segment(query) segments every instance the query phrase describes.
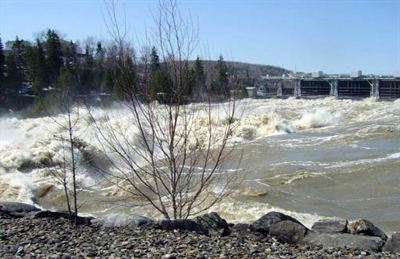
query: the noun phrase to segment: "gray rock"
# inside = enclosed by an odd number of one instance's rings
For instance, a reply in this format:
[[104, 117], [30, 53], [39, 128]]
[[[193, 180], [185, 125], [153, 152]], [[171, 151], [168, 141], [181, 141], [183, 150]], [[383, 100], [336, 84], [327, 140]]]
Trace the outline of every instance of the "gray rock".
[[192, 231], [197, 233], [202, 234], [208, 235], [208, 229], [204, 226], [191, 219], [178, 219], [176, 220], [161, 220], [156, 223], [156, 228], [160, 228], [166, 230], [171, 230], [178, 229]]
[[232, 231], [235, 232], [237, 232], [241, 234], [246, 234], [254, 232], [256, 232], [256, 230], [253, 225], [244, 223], [237, 223], [232, 227]]
[[353, 221], [352, 221], [348, 224], [347, 229], [350, 234], [360, 235], [375, 236], [380, 237], [384, 240], [387, 240], [387, 235], [381, 230], [377, 227], [371, 222], [365, 219], [357, 219]]
[[347, 229], [347, 225], [348, 223], [347, 219], [323, 219], [318, 221], [312, 226], [312, 230], [315, 231], [325, 233], [345, 233]]
[[0, 202], [0, 212], [6, 213], [14, 217], [24, 217], [30, 214], [30, 213], [39, 211], [41, 210], [32, 205], [23, 203], [15, 202]]
[[276, 237], [279, 241], [292, 244], [301, 242], [304, 238], [307, 233], [307, 228], [300, 223], [295, 222], [290, 220], [285, 220], [272, 224], [269, 229], [269, 234]]
[[388, 239], [384, 246], [382, 250], [385, 252], [400, 253], [400, 232], [396, 232]]
[[343, 233], [332, 234], [328, 233], [322, 233], [312, 232], [305, 236], [301, 243], [314, 247], [318, 247], [321, 246], [325, 248], [333, 247], [334, 248], [346, 248], [371, 251], [376, 252], [381, 251], [384, 241], [379, 237], [366, 236], [354, 235]]
[[277, 223], [281, 221], [291, 221], [296, 223], [301, 224], [300, 222], [293, 218], [289, 216], [279, 212], [269, 212], [256, 221], [252, 224], [255, 229], [260, 232], [266, 235], [267, 234], [269, 233], [270, 226], [275, 223]]

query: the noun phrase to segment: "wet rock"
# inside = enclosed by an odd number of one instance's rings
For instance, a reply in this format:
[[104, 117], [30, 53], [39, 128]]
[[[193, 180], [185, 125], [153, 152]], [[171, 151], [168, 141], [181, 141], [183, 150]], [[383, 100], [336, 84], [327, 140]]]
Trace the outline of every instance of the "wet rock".
[[382, 250], [385, 252], [400, 253], [400, 232], [396, 232], [388, 239], [384, 246]]
[[232, 228], [232, 232], [236, 232], [237, 233], [246, 235], [247, 234], [252, 233], [257, 231], [255, 227], [251, 224], [241, 223], [237, 223], [239, 224], [235, 224]]
[[256, 221], [252, 224], [255, 229], [260, 232], [266, 235], [269, 233], [270, 226], [273, 224], [283, 221], [289, 221], [294, 222], [298, 224], [302, 224], [300, 222], [293, 218], [289, 216], [279, 212], [269, 212]]
[[377, 227], [371, 222], [365, 219], [357, 219], [353, 221], [352, 221], [348, 224], [347, 229], [350, 234], [360, 235], [375, 236], [382, 238], [383, 240], [387, 240], [387, 235], [381, 230]]
[[301, 224], [290, 220], [285, 220], [272, 224], [269, 229], [269, 234], [276, 237], [279, 241], [287, 243], [297, 243], [301, 242], [307, 233], [307, 228]]
[[348, 221], [345, 219], [323, 219], [318, 221], [312, 226], [312, 230], [317, 232], [328, 233], [342, 233], [346, 232], [347, 228]]
[[208, 229], [204, 226], [191, 219], [178, 219], [176, 220], [161, 220], [156, 223], [156, 228], [158, 228], [166, 230], [176, 230], [174, 229], [186, 230], [198, 233], [207, 235], [208, 233]]
[[15, 202], [0, 202], [0, 212], [6, 213], [7, 214], [13, 217], [24, 217], [30, 213], [39, 211], [41, 210], [32, 205], [23, 203]]
[[213, 234], [217, 234], [221, 236], [225, 236], [229, 235], [230, 231], [228, 225], [228, 224], [225, 219], [221, 218], [216, 212], [210, 212], [212, 213], [202, 215], [195, 218], [193, 220], [198, 223], [202, 225], [208, 229], [209, 233]]
[[376, 252], [381, 251], [384, 241], [379, 237], [366, 236], [346, 234], [346, 233], [331, 234], [329, 233], [320, 233], [315, 232], [307, 234], [301, 243], [314, 247], [322, 246], [323, 248], [327, 248], [331, 247], [336, 248], [347, 248], [354, 249], [371, 251]]

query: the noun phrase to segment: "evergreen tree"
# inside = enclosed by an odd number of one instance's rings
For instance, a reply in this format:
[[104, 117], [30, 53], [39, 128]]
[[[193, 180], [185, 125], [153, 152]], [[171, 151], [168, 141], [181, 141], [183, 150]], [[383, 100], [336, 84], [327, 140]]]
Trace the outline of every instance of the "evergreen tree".
[[195, 85], [195, 90], [196, 100], [199, 101], [200, 101], [204, 90], [205, 82], [206, 79], [203, 66], [201, 61], [199, 57], [197, 57], [197, 58], [194, 65]]
[[196, 83], [196, 73], [194, 68], [190, 67], [188, 63], [186, 62], [183, 69], [183, 83], [184, 89], [183, 94], [186, 98], [191, 99], [193, 96], [194, 90]]
[[62, 89], [68, 89], [70, 94], [75, 94], [79, 92], [79, 75], [80, 67], [78, 55], [77, 51], [76, 46], [71, 40], [65, 49], [64, 58], [64, 64], [60, 71], [60, 75], [58, 81], [58, 86]]
[[136, 96], [137, 93], [136, 70], [132, 57], [128, 55], [124, 60], [120, 60], [121, 64], [118, 66], [117, 73], [115, 78], [113, 92], [116, 98], [121, 100], [125, 98], [130, 97]]
[[12, 51], [13, 57], [13, 61], [10, 62], [12, 66], [12, 62], [15, 62], [16, 70], [16, 78], [15, 85], [17, 91], [20, 87], [21, 87], [23, 82], [26, 81], [27, 75], [27, 65], [26, 54], [27, 50], [26, 46], [28, 45], [25, 41], [21, 40], [17, 37], [13, 44], [11, 49]]
[[63, 55], [59, 35], [53, 30], [48, 29], [46, 36], [46, 45], [47, 59], [47, 63], [49, 74], [50, 82], [51, 84], [55, 84], [57, 82], [61, 67], [63, 66]]
[[214, 68], [214, 79], [212, 85], [212, 89], [213, 93], [217, 95], [225, 98], [229, 96], [228, 82], [228, 70], [225, 62], [222, 55], [221, 54]]
[[3, 45], [0, 37], [0, 93], [1, 95], [4, 91], [4, 85], [5, 73], [4, 68], [5, 62], [5, 58], [3, 50]]
[[64, 57], [65, 63], [64, 61], [64, 66], [70, 70], [70, 71], [75, 72], [77, 71], [79, 66], [77, 49], [76, 48], [76, 44], [74, 44], [71, 40], [65, 50]]
[[4, 90], [5, 94], [16, 94], [18, 91], [23, 82], [23, 78], [22, 78], [20, 70], [18, 68], [15, 55], [12, 51], [7, 57], [6, 59], [5, 74], [7, 75], [5, 79], [4, 86]]
[[151, 67], [151, 75], [150, 92], [150, 96], [151, 100], [156, 100], [157, 98], [157, 93], [161, 91], [162, 89], [162, 83], [163, 79], [162, 78], [161, 67], [158, 54], [157, 55], [157, 51], [155, 47], [153, 47], [151, 51], [150, 57]]
[[114, 74], [112, 70], [112, 69], [109, 68], [105, 70], [101, 81], [101, 90], [104, 92], [111, 93], [113, 90], [114, 82], [113, 77], [114, 79]]
[[104, 69], [105, 55], [105, 51], [102, 47], [102, 46], [101, 42], [98, 42], [97, 45], [95, 57], [94, 76], [93, 82], [92, 84], [96, 90], [100, 89], [102, 82], [102, 77], [103, 79], [105, 73]]
[[93, 81], [94, 75], [93, 77], [94, 60], [89, 47], [88, 45], [85, 46], [84, 61], [81, 68], [80, 75], [80, 92], [84, 94], [86, 94], [93, 90]]
[[42, 44], [39, 39], [37, 39], [36, 46], [29, 49], [29, 68], [32, 85], [35, 92], [40, 95], [43, 89], [44, 88], [49, 86], [49, 81], [47, 69], [46, 64], [46, 60], [45, 55]]

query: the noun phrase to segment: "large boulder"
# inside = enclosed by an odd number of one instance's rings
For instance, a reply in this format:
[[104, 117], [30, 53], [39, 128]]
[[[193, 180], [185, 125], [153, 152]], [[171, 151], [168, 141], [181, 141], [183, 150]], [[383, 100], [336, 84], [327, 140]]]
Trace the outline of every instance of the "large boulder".
[[175, 230], [177, 229], [182, 230], [186, 230], [196, 232], [196, 233], [208, 235], [208, 229], [204, 226], [191, 219], [179, 219], [175, 220], [161, 220], [156, 222], [155, 227], [158, 228], [166, 230]]
[[334, 248], [347, 248], [368, 251], [379, 252], [383, 248], [384, 242], [380, 237], [353, 235], [345, 233], [329, 234], [331, 233], [322, 233], [312, 232], [307, 235], [302, 241], [301, 243], [311, 246], [321, 246], [325, 248], [333, 247]]
[[317, 221], [311, 228], [313, 231], [325, 233], [345, 233], [347, 229], [348, 220], [344, 219], [324, 219]]
[[269, 232], [271, 225], [282, 221], [290, 221], [301, 225], [301, 223], [297, 220], [289, 216], [279, 212], [269, 212], [257, 220], [252, 224], [255, 229], [265, 235], [267, 235]]
[[217, 234], [223, 236], [228, 236], [230, 232], [228, 224], [225, 219], [221, 218], [216, 212], [210, 212], [212, 213], [202, 215], [195, 218], [193, 220], [207, 228], [210, 234]]
[[384, 246], [382, 250], [385, 252], [400, 253], [400, 232], [396, 232], [388, 239]]
[[307, 228], [301, 224], [290, 220], [285, 220], [272, 224], [269, 229], [269, 234], [276, 237], [279, 241], [293, 244], [301, 242], [307, 233]]
[[355, 220], [350, 222], [347, 227], [349, 233], [352, 234], [359, 235], [376, 236], [382, 238], [383, 240], [387, 240], [387, 237], [385, 233], [377, 227], [371, 222], [365, 219], [357, 219]]
[[0, 212], [8, 214], [11, 216], [16, 217], [23, 217], [31, 213], [36, 212], [41, 210], [32, 205], [18, 202], [0, 202]]
[[[69, 219], [72, 221], [76, 220], [74, 219], [76, 218], [71, 218], [71, 215], [67, 212], [60, 212], [44, 210], [42, 211], [34, 212], [30, 214], [32, 218], [51, 218], [55, 219], [62, 218]], [[76, 219], [78, 224], [91, 224], [91, 221], [95, 218], [91, 217], [86, 217], [78, 216]]]

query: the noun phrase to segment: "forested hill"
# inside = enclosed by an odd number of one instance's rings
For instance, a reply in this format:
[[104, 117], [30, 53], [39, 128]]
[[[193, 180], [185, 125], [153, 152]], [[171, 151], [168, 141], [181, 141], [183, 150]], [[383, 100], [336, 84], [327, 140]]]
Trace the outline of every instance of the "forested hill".
[[[231, 72], [233, 72], [240, 78], [244, 78], [248, 77], [252, 79], [259, 80], [263, 76], [267, 75], [274, 76], [282, 76], [280, 75], [291, 73], [291, 71], [280, 67], [269, 65], [254, 64], [242, 62], [232, 61], [225, 61], [226, 65], [231, 70], [235, 70]], [[218, 61], [210, 60], [202, 60], [203, 65], [206, 70], [212, 70], [215, 65]]]

